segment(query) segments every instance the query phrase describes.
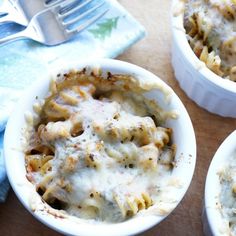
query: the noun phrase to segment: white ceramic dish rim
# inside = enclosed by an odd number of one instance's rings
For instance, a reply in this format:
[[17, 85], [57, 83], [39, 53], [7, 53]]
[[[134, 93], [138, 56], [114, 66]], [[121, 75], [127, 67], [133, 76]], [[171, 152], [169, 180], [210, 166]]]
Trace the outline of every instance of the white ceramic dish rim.
[[171, 19], [172, 25], [172, 35], [179, 48], [180, 49], [181, 49], [186, 59], [192, 66], [196, 70], [205, 78], [205, 80], [209, 82], [216, 87], [220, 87], [226, 90], [226, 91], [235, 95], [236, 93], [236, 82], [233, 82], [227, 79], [224, 79], [216, 74], [206, 67], [205, 63], [201, 62], [197, 56], [195, 55], [188, 42], [183, 24], [183, 12], [176, 14], [180, 9], [179, 5], [184, 3], [180, 0], [173, 0], [172, 3]]
[[219, 231], [221, 231], [221, 227], [223, 227], [223, 219], [219, 209], [217, 206], [219, 206], [219, 196], [221, 185], [220, 186], [219, 176], [217, 173], [221, 168], [223, 166], [222, 163], [227, 163], [232, 155], [236, 153], [236, 146], [235, 142], [236, 138], [236, 130], [235, 130], [225, 139], [216, 152], [211, 162], [207, 175], [205, 186], [205, 194], [204, 198], [205, 202], [205, 206], [206, 214], [209, 226], [211, 231], [214, 236], [219, 236], [223, 234]]
[[[93, 224], [93, 228], [89, 223], [80, 224], [67, 220], [56, 219], [49, 215], [45, 215], [38, 211], [34, 212], [30, 209], [29, 199], [34, 186], [27, 180], [25, 176], [24, 157], [22, 151], [18, 151], [21, 145], [20, 135], [22, 130], [21, 129], [26, 122], [22, 111], [32, 110], [33, 99], [36, 95], [45, 96], [49, 82], [49, 75], [36, 82], [25, 94], [24, 98], [20, 101], [8, 122], [5, 133], [4, 144], [4, 151], [7, 174], [12, 187], [19, 199], [28, 210], [39, 220], [50, 227], [58, 231], [67, 235], [87, 235], [91, 236], [96, 235], [107, 235], [111, 236], [116, 235], [131, 235], [143, 232], [163, 220], [167, 216], [153, 216], [137, 217], [121, 223], [113, 224]], [[137, 66], [121, 61], [109, 59], [100, 59], [100, 60], [69, 63], [60, 67], [66, 69], [70, 69], [74, 68], [81, 69], [88, 65], [93, 67], [100, 66], [103, 70], [115, 73], [135, 74], [150, 80], [157, 80], [167, 89], [171, 92], [171, 99], [169, 103], [163, 98], [163, 102], [172, 109], [172, 105], [180, 112], [179, 121], [171, 120], [166, 123], [170, 127], [174, 125], [180, 132], [174, 132], [174, 140], [178, 141], [177, 157], [179, 160], [179, 165], [173, 172], [173, 176], [178, 174], [185, 182], [179, 193], [177, 205], [181, 201], [189, 186], [193, 175], [196, 159], [196, 143], [195, 136], [191, 121], [187, 112], [181, 101], [169, 86], [153, 74]], [[159, 91], [154, 90], [155, 98]], [[37, 94], [43, 91], [43, 95]], [[185, 135], [183, 138], [183, 132]]]

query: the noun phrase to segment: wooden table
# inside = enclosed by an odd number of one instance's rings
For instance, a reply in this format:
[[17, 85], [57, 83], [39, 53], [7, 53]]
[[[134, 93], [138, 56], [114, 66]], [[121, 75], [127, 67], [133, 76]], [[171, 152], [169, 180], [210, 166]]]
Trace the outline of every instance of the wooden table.
[[[175, 79], [171, 65], [171, 37], [169, 20], [170, 12], [170, 4], [171, 0], [119, 0], [145, 27], [148, 33], [147, 37], [125, 52], [119, 59], [133, 63], [145, 68], [157, 75], [169, 84], [179, 96], [186, 107], [192, 120], [196, 135], [197, 143], [197, 163], [194, 176], [190, 187], [185, 197], [179, 205], [169, 217], [156, 227], [140, 235], [153, 236], [155, 235], [168, 236], [172, 235], [179, 236], [198, 236], [203, 235], [201, 219], [202, 204], [205, 179], [210, 162], [214, 154], [218, 147], [228, 134], [229, 135], [236, 127], [236, 119], [223, 118], [219, 116], [211, 114], [200, 108], [186, 96], [179, 86]], [[7, 201], [0, 206], [0, 235], [9, 236], [14, 236], [18, 235], [31, 236], [39, 235], [48, 236], [60, 235], [40, 223], [27, 212], [17, 199], [14, 193], [10, 191]]]

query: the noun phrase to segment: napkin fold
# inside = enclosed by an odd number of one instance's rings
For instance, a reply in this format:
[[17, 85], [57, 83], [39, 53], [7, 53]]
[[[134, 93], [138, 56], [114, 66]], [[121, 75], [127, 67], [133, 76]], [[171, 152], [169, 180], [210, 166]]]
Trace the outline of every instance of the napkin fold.
[[[72, 40], [60, 45], [52, 47], [48, 47], [29, 40], [21, 40], [0, 47], [0, 135], [0, 202], [4, 200], [9, 187], [9, 185], [6, 179], [6, 174], [3, 161], [3, 131], [14, 106], [17, 101], [23, 94], [25, 89], [33, 83], [49, 70], [51, 66], [55, 67], [70, 61], [76, 61], [85, 59], [106, 58], [113, 58], [119, 55], [133, 44], [145, 36], [145, 29], [115, 0], [107, 0], [106, 4], [109, 10], [100, 20], [79, 34]], [[6, 34], [23, 28], [15, 25], [0, 25], [0, 37], [5, 33]], [[4, 1], [0, 0], [1, 5]]]

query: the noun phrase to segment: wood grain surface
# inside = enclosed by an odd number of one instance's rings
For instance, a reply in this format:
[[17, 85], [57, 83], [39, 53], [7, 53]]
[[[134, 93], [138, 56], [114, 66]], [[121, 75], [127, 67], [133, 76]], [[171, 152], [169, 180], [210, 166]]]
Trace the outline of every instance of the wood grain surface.
[[[197, 163], [194, 176], [190, 187], [183, 200], [168, 218], [157, 226], [139, 236], [152, 236], [156, 235], [165, 236], [203, 236], [201, 216], [204, 192], [204, 185], [207, 172], [210, 162], [215, 152], [224, 139], [236, 128], [236, 119], [224, 118], [211, 114], [200, 108], [186, 96], [179, 86], [175, 79], [171, 65], [171, 37], [169, 17], [170, 17], [170, 8], [171, 0], [119, 0], [120, 3], [129, 10], [131, 14], [143, 24], [147, 31], [147, 37], [135, 45], [118, 58], [118, 59], [130, 62], [141, 66], [157, 75], [172, 87], [179, 96], [187, 109], [190, 115], [195, 131], [197, 142]], [[6, 203], [0, 205], [0, 236], [15, 236], [19, 235], [30, 236], [40, 235], [45, 236], [61, 235], [56, 232], [48, 228], [39, 222], [28, 212], [24, 208], [11, 190]]]

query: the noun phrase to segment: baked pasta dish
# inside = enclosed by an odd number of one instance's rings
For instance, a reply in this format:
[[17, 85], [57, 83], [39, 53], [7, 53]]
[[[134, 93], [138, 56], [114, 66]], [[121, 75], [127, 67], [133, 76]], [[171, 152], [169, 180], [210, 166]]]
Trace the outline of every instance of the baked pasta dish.
[[169, 177], [175, 165], [175, 158], [176, 146], [172, 142], [172, 129], [161, 126], [167, 118], [174, 118], [175, 114], [169, 111], [165, 111], [157, 105], [157, 103], [144, 97], [144, 93], [151, 90], [156, 85], [141, 82], [130, 75], [109, 74], [103, 75], [99, 69], [85, 69], [81, 71], [71, 71], [65, 74], [58, 74], [56, 80], [51, 81], [50, 92], [41, 104], [34, 107], [38, 116], [35, 122], [29, 126], [25, 156], [27, 175], [28, 180], [34, 184], [43, 201], [49, 204], [52, 208], [60, 210], [78, 218], [109, 222], [121, 222], [149, 208], [161, 201], [164, 190], [162, 179]]
[[206, 64], [208, 68], [221, 77], [236, 81], [236, 0], [184, 0], [185, 4], [184, 19], [184, 25], [190, 45], [197, 57]]
[[230, 161], [219, 173], [220, 182], [221, 186], [220, 197], [220, 208], [222, 215], [224, 221], [226, 225], [225, 235], [227, 235], [236, 236], [236, 154], [234, 154], [231, 158], [230, 156]]

